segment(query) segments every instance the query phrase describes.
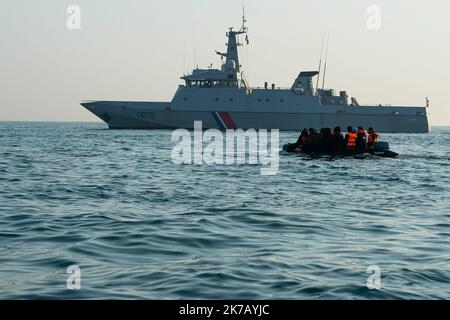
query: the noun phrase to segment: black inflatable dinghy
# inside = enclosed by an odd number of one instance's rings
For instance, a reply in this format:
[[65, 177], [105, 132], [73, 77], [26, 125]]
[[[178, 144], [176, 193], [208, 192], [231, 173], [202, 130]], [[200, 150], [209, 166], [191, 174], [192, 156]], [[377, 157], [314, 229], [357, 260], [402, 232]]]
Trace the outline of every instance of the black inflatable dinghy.
[[370, 149], [364, 154], [357, 154], [353, 152], [349, 151], [345, 151], [344, 153], [336, 155], [332, 155], [323, 153], [311, 152], [303, 152], [301, 147], [296, 147], [295, 144], [287, 144], [283, 146], [283, 151], [290, 153], [302, 154], [316, 156], [328, 156], [343, 157], [347, 157], [362, 158], [362, 159], [373, 156], [377, 157], [392, 158], [398, 158], [399, 154], [390, 150], [389, 142], [377, 142], [374, 149]]

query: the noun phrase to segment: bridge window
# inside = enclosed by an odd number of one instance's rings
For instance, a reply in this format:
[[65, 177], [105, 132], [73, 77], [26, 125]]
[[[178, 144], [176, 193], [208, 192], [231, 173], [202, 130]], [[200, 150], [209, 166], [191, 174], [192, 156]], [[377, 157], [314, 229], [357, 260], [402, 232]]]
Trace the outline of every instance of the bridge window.
[[231, 80], [187, 80], [186, 82], [188, 87], [209, 88], [218, 88], [237, 87], [239, 83], [235, 80], [229, 81]]

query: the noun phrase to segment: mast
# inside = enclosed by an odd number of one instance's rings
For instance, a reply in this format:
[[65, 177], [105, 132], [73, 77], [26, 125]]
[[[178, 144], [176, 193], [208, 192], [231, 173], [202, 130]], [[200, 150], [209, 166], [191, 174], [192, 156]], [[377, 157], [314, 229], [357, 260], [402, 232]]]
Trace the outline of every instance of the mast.
[[[238, 47], [244, 45], [238, 41], [238, 36], [243, 34], [247, 34], [248, 30], [246, 26], [245, 7], [243, 7], [242, 25], [239, 31], [234, 31], [232, 26], [226, 34], [228, 40], [227, 47], [227, 51], [228, 52], [224, 53], [217, 51], [216, 52], [222, 59], [225, 58], [225, 62], [222, 66], [222, 71], [228, 73], [228, 80], [240, 80], [242, 85], [247, 88], [248, 86], [241, 70]], [[248, 36], [246, 36], [245, 40], [248, 45]]]
[[245, 33], [241, 31], [233, 31], [233, 28], [230, 28], [230, 30], [227, 34], [228, 40], [227, 52], [226, 57], [226, 65], [230, 65], [233, 60], [235, 64], [235, 68], [236, 72], [240, 72], [240, 66], [239, 59], [238, 46], [239, 44], [237, 40], [237, 36], [240, 34]]
[[[228, 39], [227, 48], [227, 52], [223, 53], [216, 51], [217, 54], [226, 59], [225, 63], [225, 67], [226, 71], [232, 73], [237, 81], [237, 75], [241, 72], [241, 68], [239, 56], [238, 47], [242, 45], [242, 44], [238, 42], [238, 36], [242, 34], [247, 34], [248, 30], [246, 26], [247, 21], [245, 17], [245, 6], [243, 9], [242, 25], [239, 31], [234, 31], [232, 26], [226, 34]], [[245, 39], [248, 41], [248, 38]]]

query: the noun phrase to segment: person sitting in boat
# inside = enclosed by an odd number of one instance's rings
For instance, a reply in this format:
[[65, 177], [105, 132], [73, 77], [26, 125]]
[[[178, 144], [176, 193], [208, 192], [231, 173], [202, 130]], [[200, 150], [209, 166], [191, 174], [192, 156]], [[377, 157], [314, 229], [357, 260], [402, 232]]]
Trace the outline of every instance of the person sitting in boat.
[[297, 140], [298, 146], [302, 146], [306, 144], [307, 142], [307, 141], [309, 134], [307, 129], [305, 127], [302, 132], [300, 136], [298, 142]]
[[290, 145], [289, 148], [289, 152], [298, 152], [302, 150], [302, 147], [306, 145], [308, 138], [309, 134], [307, 129], [305, 127], [301, 133], [296, 143]]
[[303, 146], [302, 151], [306, 152], [307, 153], [315, 153], [320, 151], [321, 139], [321, 135], [313, 128], [309, 128], [309, 133], [306, 144]]
[[320, 148], [321, 153], [330, 154], [332, 154], [333, 145], [333, 141], [332, 130], [329, 128], [325, 128], [322, 130], [321, 139], [322, 137]]
[[356, 154], [362, 154], [366, 153], [368, 149], [367, 136], [365, 130], [358, 130], [356, 141], [356, 149], [355, 147]]
[[374, 149], [377, 142], [379, 142], [379, 140], [381, 136], [379, 133], [374, 130], [372, 127], [368, 129], [368, 148], [370, 149]]
[[360, 126], [359, 128], [358, 126], [357, 134], [361, 134], [367, 136], [367, 132], [364, 128]]
[[300, 135], [297, 140], [297, 142], [289, 145], [287, 151], [290, 152], [298, 152], [302, 151], [303, 146], [306, 145], [306, 144], [308, 140], [308, 131], [307, 129], [303, 129], [302, 133]]
[[348, 132], [347, 133], [345, 137], [345, 147], [347, 151], [351, 153], [354, 152], [355, 152], [356, 146], [356, 144], [357, 134], [354, 132], [353, 127], [349, 126], [347, 129]]
[[334, 155], [338, 155], [343, 153], [345, 146], [345, 142], [344, 137], [341, 131], [341, 129], [338, 125], [333, 131], [332, 140], [332, 148], [331, 153]]

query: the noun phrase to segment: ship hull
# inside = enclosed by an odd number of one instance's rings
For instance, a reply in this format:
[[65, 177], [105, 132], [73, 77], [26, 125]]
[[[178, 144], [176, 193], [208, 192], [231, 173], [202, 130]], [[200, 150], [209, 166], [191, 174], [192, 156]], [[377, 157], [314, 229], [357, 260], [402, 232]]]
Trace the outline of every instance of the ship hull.
[[[246, 112], [213, 110], [203, 111], [191, 111], [175, 110], [171, 107], [171, 103], [157, 102], [116, 102], [99, 101], [82, 103], [84, 107], [108, 124], [110, 129], [173, 129], [180, 128], [193, 129], [195, 121], [201, 121], [204, 129], [214, 128], [221, 129], [278, 129], [284, 131], [296, 131], [306, 128], [340, 127], [344, 129], [349, 125], [353, 126], [372, 127], [381, 132], [388, 133], [428, 133], [430, 129], [426, 108], [416, 108], [419, 112], [403, 114], [402, 107], [391, 107], [383, 112], [378, 111], [379, 107], [359, 107], [361, 111], [352, 108], [351, 112], [346, 112], [330, 109], [320, 113], [302, 112]], [[369, 112], [373, 109], [378, 112]]]

